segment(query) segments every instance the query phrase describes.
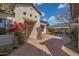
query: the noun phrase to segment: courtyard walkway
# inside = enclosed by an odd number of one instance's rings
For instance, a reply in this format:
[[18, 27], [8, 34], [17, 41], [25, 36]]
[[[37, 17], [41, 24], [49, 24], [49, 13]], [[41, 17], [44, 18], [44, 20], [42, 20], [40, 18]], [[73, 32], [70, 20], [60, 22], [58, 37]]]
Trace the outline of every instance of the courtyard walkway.
[[68, 36], [64, 36], [63, 34], [63, 36], [59, 35], [58, 36], [52, 35], [53, 36], [49, 35], [46, 35], [45, 38], [41, 39], [43, 40], [30, 39], [26, 42], [27, 43], [18, 49], [14, 51], [9, 55], [12, 56], [69, 56], [67, 53], [62, 50], [62, 46], [70, 42], [70, 40]]

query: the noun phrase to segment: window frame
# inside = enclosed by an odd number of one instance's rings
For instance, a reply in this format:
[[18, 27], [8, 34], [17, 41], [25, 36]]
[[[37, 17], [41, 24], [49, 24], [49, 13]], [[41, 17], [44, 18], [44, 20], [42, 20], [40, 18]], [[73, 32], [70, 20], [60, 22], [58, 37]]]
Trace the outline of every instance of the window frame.
[[34, 17], [37, 18], [37, 16]]
[[32, 14], [30, 14], [30, 17], [32, 17]]
[[28, 13], [24, 11], [23, 10], [23, 15], [26, 15]]

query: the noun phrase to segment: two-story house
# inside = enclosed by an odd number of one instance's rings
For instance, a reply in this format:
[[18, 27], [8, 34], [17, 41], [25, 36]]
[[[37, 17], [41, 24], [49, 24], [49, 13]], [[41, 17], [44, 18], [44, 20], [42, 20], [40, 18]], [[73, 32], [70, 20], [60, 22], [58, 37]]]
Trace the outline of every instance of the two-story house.
[[[37, 34], [36, 28], [39, 27], [40, 27], [40, 19], [41, 13], [40, 12], [35, 5], [31, 3], [24, 4], [20, 3], [22, 4], [16, 3], [18, 4], [15, 4], [14, 12], [15, 14], [15, 20], [18, 22], [24, 22], [26, 20], [27, 23], [30, 22], [34, 23], [33, 22], [36, 24], [32, 24], [31, 27], [32, 28], [27, 28], [27, 34], [26, 32], [27, 37], [28, 37], [30, 33], [30, 38], [32, 38], [36, 39], [37, 37], [36, 38]], [[30, 25], [30, 24], [29, 23], [29, 25]], [[30, 31], [30, 29], [31, 29], [31, 30]]]

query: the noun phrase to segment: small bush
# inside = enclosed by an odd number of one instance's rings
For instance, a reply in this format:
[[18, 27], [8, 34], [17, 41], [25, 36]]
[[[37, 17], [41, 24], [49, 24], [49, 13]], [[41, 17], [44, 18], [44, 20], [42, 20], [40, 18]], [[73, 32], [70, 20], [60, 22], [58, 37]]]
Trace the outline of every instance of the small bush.
[[69, 48], [77, 52], [78, 48], [78, 29], [76, 28], [72, 30], [69, 34], [70, 38], [71, 38], [71, 42], [68, 44]]
[[17, 43], [21, 45], [22, 44], [24, 43], [24, 36], [22, 31], [19, 31], [15, 32], [15, 35], [17, 39]]

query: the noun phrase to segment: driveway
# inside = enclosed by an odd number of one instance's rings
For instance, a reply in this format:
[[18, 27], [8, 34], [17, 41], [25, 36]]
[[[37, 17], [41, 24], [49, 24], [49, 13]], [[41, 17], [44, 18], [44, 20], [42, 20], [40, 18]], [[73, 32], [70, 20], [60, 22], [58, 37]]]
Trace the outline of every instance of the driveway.
[[48, 55], [55, 56], [70, 56], [61, 49], [63, 45], [64, 45], [70, 42], [70, 41], [69, 37], [65, 35], [66, 36], [57, 35], [59, 36], [51, 35], [53, 36], [49, 35], [46, 35], [49, 36], [49, 39], [47, 36], [47, 40], [46, 38], [41, 40], [40, 42], [40, 40], [30, 39], [27, 41], [26, 41], [25, 45], [24, 45], [20, 48], [14, 51], [9, 55], [12, 56], [50, 56]]

